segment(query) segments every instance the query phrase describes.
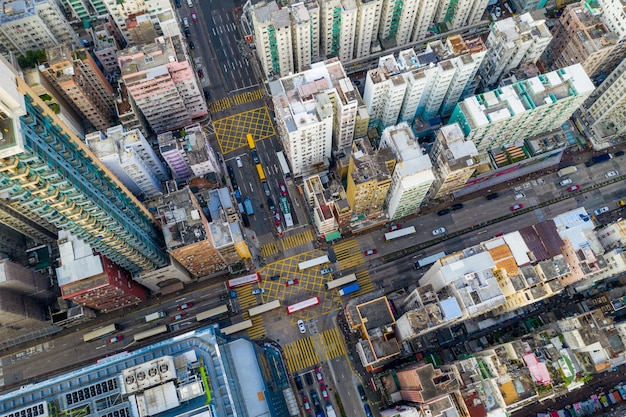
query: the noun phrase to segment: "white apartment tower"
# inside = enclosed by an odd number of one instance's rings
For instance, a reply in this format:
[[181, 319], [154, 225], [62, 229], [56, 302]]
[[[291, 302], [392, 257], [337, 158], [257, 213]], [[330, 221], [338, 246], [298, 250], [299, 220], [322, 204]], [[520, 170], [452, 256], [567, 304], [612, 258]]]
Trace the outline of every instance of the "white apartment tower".
[[78, 37], [66, 19], [64, 14], [56, 0], [16, 0], [3, 2], [0, 12], [0, 44], [7, 50], [17, 55], [24, 55], [29, 50], [40, 50], [66, 43], [71, 45], [80, 46]]
[[[132, 45], [133, 39], [127, 26], [128, 20], [130, 16], [144, 15], [146, 12], [150, 15], [157, 15], [164, 11], [171, 11], [172, 7], [169, 0], [126, 0], [122, 1], [118, 0], [103, 0], [111, 17], [127, 42]], [[163, 33], [166, 35], [169, 33]]]
[[472, 140], [479, 151], [487, 151], [530, 138], [557, 129], [581, 106], [594, 90], [593, 84], [580, 64], [573, 65], [475, 96], [469, 97], [457, 105], [448, 123], [458, 123], [468, 140]]
[[277, 121], [277, 128], [283, 141], [287, 156], [291, 163], [293, 175], [298, 177], [320, 172], [328, 167], [331, 154], [333, 148], [342, 150], [351, 147], [358, 121], [365, 111], [357, 90], [353, 86], [337, 57], [329, 60], [312, 64], [311, 69], [286, 77], [270, 83]]
[[266, 75], [283, 77], [288, 75], [294, 71], [294, 65], [291, 20], [290, 13], [288, 8], [280, 9], [274, 0], [266, 5], [264, 5], [254, 8], [252, 12], [252, 21], [254, 29], [255, 42], [257, 54]]
[[379, 67], [368, 71], [364, 91], [363, 99], [370, 115], [370, 125], [377, 125], [384, 127], [396, 124], [400, 113], [407, 88], [407, 84], [394, 57], [391, 55], [379, 58]]
[[341, 61], [346, 62], [352, 60], [354, 53], [355, 38], [357, 26], [357, 18], [358, 10], [355, 0], [320, 0], [321, 18], [320, 20], [321, 24], [320, 31], [321, 47], [323, 58], [338, 57]]
[[166, 168], [142, 133], [138, 130], [127, 131], [119, 124], [108, 129], [106, 133], [96, 132], [88, 134], [85, 139], [86, 144], [96, 157], [106, 165], [109, 169], [134, 195], [151, 198], [161, 194], [161, 184], [170, 178]]
[[397, 160], [386, 201], [388, 216], [391, 221], [416, 213], [426, 196], [435, 178], [433, 173], [430, 158], [422, 153], [421, 146], [413, 135], [412, 131], [408, 124], [404, 122], [394, 126], [390, 126], [383, 131], [380, 144], [381, 149], [390, 148]]
[[430, 26], [434, 21], [439, 0], [418, 0], [416, 6], [417, 10], [413, 26], [413, 32], [411, 36], [411, 41], [414, 42], [424, 39], [428, 36], [428, 30]]
[[370, 55], [372, 51], [372, 46], [377, 43], [378, 30], [380, 21], [382, 5], [382, 0], [356, 0], [358, 10], [357, 25], [357, 30], [355, 42], [354, 59], [364, 58]]
[[295, 70], [298, 72], [310, 68], [312, 62], [317, 61], [319, 54], [319, 7], [316, 2], [305, 3], [297, 3], [291, 6], [291, 21], [293, 45]]
[[395, 40], [396, 46], [401, 46], [409, 42], [416, 21], [416, 17], [421, 4], [421, 0], [383, 0], [380, 20], [379, 35], [382, 41]]
[[486, 44], [489, 50], [488, 55], [484, 60], [481, 70], [483, 87], [494, 85], [510, 71], [524, 64], [536, 62], [552, 40], [552, 35], [545, 24], [545, 20], [534, 20], [530, 13], [497, 21], [491, 24], [491, 31], [487, 39]]
[[436, 22], [445, 22], [449, 30], [453, 30], [478, 23], [484, 13], [489, 2], [489, 0], [440, 0], [438, 7]]

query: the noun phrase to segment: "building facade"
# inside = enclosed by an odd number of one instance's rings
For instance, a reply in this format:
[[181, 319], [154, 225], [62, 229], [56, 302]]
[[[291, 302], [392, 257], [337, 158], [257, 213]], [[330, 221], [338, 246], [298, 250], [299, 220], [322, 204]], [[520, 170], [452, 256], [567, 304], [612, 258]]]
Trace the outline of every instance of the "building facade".
[[[257, 55], [266, 76], [269, 77], [273, 76], [282, 77], [287, 76], [294, 71], [294, 62], [292, 30], [290, 13], [288, 8], [279, 8], [274, 0], [267, 4], [261, 3], [252, 10], [252, 22], [254, 30], [254, 39]], [[298, 41], [303, 41], [302, 37], [298, 37]]]

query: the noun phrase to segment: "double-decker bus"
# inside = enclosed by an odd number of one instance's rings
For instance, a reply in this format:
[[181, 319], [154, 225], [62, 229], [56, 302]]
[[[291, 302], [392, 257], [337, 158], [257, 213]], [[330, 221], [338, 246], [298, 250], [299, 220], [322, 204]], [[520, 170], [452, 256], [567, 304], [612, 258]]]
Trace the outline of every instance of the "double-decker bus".
[[388, 241], [402, 237], [414, 234], [416, 233], [416, 231], [415, 227], [411, 226], [411, 227], [399, 229], [391, 232], [385, 233], [385, 240]]
[[293, 225], [293, 219], [291, 214], [290, 209], [289, 203], [286, 197], [281, 197], [279, 201], [279, 202], [285, 223], [286, 227], [292, 227]]
[[196, 321], [200, 321], [216, 317], [227, 314], [229, 311], [228, 305], [222, 305], [217, 307], [216, 307], [203, 312], [197, 314], [196, 317]]
[[250, 318], [255, 316], [272, 310], [280, 307], [280, 301], [278, 300], [273, 300], [273, 301], [254, 307], [253, 307], [248, 310]]
[[220, 331], [226, 335], [228, 335], [242, 331], [252, 327], [253, 323], [250, 319], [244, 321], [222, 328], [220, 328]]
[[330, 262], [328, 257], [329, 256], [326, 255], [319, 257], [307, 261], [301, 262], [297, 265], [300, 271]]
[[247, 134], [247, 139], [248, 145], [251, 150], [254, 150], [255, 148], [255, 142], [252, 134]]
[[134, 341], [137, 342], [151, 337], [160, 334], [168, 332], [168, 326], [164, 325], [160, 326], [154, 327], [144, 331], [134, 334]]
[[319, 298], [316, 296], [291, 305], [286, 307], [287, 313], [291, 314], [319, 304], [320, 302]]
[[327, 291], [328, 290], [334, 289], [353, 282], [357, 280], [356, 274], [350, 274], [340, 278], [336, 279], [332, 279], [326, 282]]
[[261, 276], [257, 273], [239, 277], [228, 280], [227, 283], [228, 288], [233, 289], [242, 286], [251, 284], [256, 283], [261, 281]]
[[285, 157], [283, 151], [280, 151], [276, 153], [281, 169], [284, 175], [285, 179], [287, 179], [291, 178], [291, 175], [290, 170]]
[[90, 342], [107, 336], [121, 329], [119, 325], [114, 323], [94, 330], [87, 333], [83, 335], [84, 342]]
[[257, 166], [256, 167], [258, 175], [261, 181], [264, 181], [266, 178], [262, 165], [259, 163], [255, 165]]

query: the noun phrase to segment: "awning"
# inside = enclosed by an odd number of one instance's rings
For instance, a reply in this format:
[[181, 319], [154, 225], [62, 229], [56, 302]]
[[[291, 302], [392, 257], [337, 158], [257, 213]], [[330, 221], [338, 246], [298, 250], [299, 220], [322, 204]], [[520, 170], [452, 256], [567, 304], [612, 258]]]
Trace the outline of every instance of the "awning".
[[328, 242], [339, 239], [342, 237], [340, 232], [336, 231], [325, 235], [325, 241]]

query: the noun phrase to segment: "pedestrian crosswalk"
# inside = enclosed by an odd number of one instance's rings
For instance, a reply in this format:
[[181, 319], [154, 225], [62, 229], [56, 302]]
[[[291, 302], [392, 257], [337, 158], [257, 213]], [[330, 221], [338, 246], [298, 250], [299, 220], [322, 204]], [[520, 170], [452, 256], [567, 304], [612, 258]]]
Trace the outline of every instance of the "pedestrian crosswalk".
[[323, 332], [301, 339], [289, 344], [284, 347], [284, 353], [288, 367], [291, 372], [296, 372], [313, 367], [323, 361], [326, 361], [346, 354], [346, 348], [343, 337], [338, 328], [333, 328]]
[[213, 113], [224, 111], [229, 109], [237, 105], [242, 105], [251, 102], [261, 100], [264, 96], [263, 90], [259, 89], [249, 91], [240, 93], [231, 97], [225, 97], [221, 99], [213, 101], [209, 103], [209, 110]]
[[332, 246], [341, 269], [344, 270], [364, 265], [364, 258], [356, 239], [348, 239]]
[[306, 231], [293, 235], [283, 237], [280, 241], [283, 250], [286, 250], [300, 246], [311, 243], [315, 240], [315, 236], [311, 230], [306, 230]]
[[263, 321], [262, 316], [256, 316], [251, 318], [252, 323], [252, 327], [248, 329], [249, 338], [253, 340], [263, 338], [266, 334], [266, 330]]
[[359, 282], [360, 289], [352, 295], [354, 297], [359, 296], [370, 292], [374, 290], [374, 286], [367, 270], [356, 273], [357, 279], [358, 284]]
[[226, 97], [221, 99], [213, 101], [209, 103], [209, 109], [211, 113], [214, 113], [224, 111], [231, 108], [234, 104], [234, 100], [230, 97]]
[[279, 250], [277, 245], [274, 241], [270, 243], [266, 244], [261, 247], [261, 254], [263, 257], [267, 257], [276, 254], [278, 254]]
[[242, 311], [258, 305], [258, 301], [256, 296], [252, 295], [252, 289], [248, 286], [244, 286], [236, 289], [237, 295], [237, 300]]

